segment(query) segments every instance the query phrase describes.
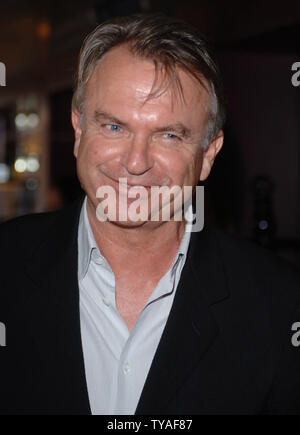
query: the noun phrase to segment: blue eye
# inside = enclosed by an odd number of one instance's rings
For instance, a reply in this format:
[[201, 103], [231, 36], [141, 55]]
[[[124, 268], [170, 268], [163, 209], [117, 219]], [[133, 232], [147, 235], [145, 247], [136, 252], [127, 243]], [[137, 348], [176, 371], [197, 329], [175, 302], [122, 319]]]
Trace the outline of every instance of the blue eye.
[[173, 134], [169, 133], [165, 133], [166, 138], [169, 139], [179, 139], [179, 137]]
[[111, 124], [107, 124], [106, 127], [111, 131], [117, 132], [121, 130], [121, 128], [117, 125]]

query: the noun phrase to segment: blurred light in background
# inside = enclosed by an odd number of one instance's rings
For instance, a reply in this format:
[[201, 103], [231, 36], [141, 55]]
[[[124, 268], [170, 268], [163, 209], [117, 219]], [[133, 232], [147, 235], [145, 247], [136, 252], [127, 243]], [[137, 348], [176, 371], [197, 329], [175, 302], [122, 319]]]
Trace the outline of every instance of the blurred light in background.
[[24, 113], [20, 113], [16, 115], [15, 120], [15, 124], [17, 128], [18, 129], [20, 130], [25, 128], [27, 124], [27, 117]]
[[28, 127], [33, 128], [37, 128], [38, 126], [40, 121], [39, 117], [36, 113], [32, 113], [27, 116], [27, 123]]
[[19, 157], [15, 162], [14, 167], [16, 172], [19, 173], [24, 173], [26, 171], [27, 167], [27, 165], [26, 158], [23, 157]]
[[20, 157], [16, 159], [14, 166], [16, 172], [19, 173], [23, 173], [27, 171], [33, 173], [35, 173], [39, 171], [40, 167], [40, 165], [38, 157], [34, 155], [30, 155], [27, 157]]
[[25, 183], [26, 187], [29, 191], [33, 191], [37, 190], [37, 189], [39, 185], [38, 180], [34, 178], [28, 178]]
[[36, 29], [36, 32], [39, 38], [44, 39], [48, 39], [51, 33], [51, 27], [48, 21], [43, 21], [39, 23]]
[[0, 183], [5, 183], [9, 180], [10, 176], [10, 170], [9, 166], [3, 163], [0, 163]]
[[33, 156], [28, 156], [26, 164], [27, 164], [27, 171], [30, 172], [34, 173], [39, 171], [40, 167], [40, 164], [37, 156], [31, 155]]
[[260, 224], [258, 225], [260, 230], [266, 230], [269, 226], [267, 221], [266, 220], [262, 220], [258, 223]]
[[40, 122], [39, 116], [35, 113], [29, 113], [31, 114], [27, 115], [24, 113], [18, 113], [15, 118], [15, 124], [18, 130], [23, 130], [26, 128], [31, 128], [33, 129], [38, 127]]

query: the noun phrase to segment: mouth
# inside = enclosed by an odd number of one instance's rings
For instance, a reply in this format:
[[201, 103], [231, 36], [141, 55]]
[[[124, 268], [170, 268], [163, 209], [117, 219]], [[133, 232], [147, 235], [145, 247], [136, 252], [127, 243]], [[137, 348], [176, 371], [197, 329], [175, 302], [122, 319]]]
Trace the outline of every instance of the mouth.
[[128, 192], [129, 191], [138, 193], [139, 192], [142, 194], [146, 190], [148, 194], [150, 194], [152, 188], [160, 188], [168, 184], [164, 182], [159, 184], [148, 183], [142, 184], [137, 182], [131, 181], [126, 178], [126, 176], [120, 177], [116, 179], [116, 178], [106, 175], [106, 176], [110, 181], [110, 185], [115, 189], [117, 193], [123, 194]]
[[128, 181], [126, 177], [120, 177], [118, 180], [111, 178], [114, 184], [117, 191], [122, 190], [120, 191], [128, 190], [141, 191], [145, 190], [150, 191], [152, 187], [160, 187], [160, 185], [145, 184], [141, 184], [129, 181]]
[[143, 189], [151, 189], [152, 186], [147, 185], [143, 185], [133, 184], [117, 181], [119, 182], [117, 182], [120, 187], [128, 189], [140, 190]]

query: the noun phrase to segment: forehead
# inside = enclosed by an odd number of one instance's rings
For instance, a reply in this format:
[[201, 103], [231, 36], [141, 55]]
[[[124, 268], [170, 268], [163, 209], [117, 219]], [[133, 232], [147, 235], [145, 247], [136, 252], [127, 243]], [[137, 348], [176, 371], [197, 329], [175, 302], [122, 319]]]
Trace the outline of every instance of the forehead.
[[177, 74], [180, 84], [179, 88], [173, 81], [166, 89], [169, 80], [163, 71], [155, 69], [154, 61], [141, 58], [132, 54], [126, 44], [114, 48], [104, 55], [94, 70], [86, 86], [86, 109], [90, 111], [97, 109], [124, 111], [150, 115], [152, 111], [158, 117], [174, 117], [179, 116], [192, 118], [197, 118], [196, 122], [204, 121], [207, 116], [209, 97], [207, 90], [193, 77], [181, 69], [177, 68]]

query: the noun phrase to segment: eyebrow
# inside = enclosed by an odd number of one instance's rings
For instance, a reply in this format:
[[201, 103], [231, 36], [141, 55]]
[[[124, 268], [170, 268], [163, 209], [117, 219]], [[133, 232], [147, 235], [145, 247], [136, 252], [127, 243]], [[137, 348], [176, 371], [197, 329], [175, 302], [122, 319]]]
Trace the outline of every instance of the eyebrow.
[[[162, 126], [155, 129], [154, 130], [155, 133], [168, 132], [172, 131], [173, 132], [185, 139], [191, 139], [192, 135], [192, 133], [190, 129], [183, 124], [179, 122], [178, 123], [166, 125], [167, 126]], [[94, 115], [94, 121], [98, 123], [104, 120], [127, 128], [127, 124], [114, 116], [111, 113], [104, 111], [95, 110]]]
[[95, 110], [97, 111], [94, 112], [94, 118], [93, 116], [94, 121], [98, 123], [99, 122], [102, 120], [104, 120], [108, 121], [112, 123], [118, 124], [122, 126], [127, 126], [127, 124], [117, 118], [108, 112]]

